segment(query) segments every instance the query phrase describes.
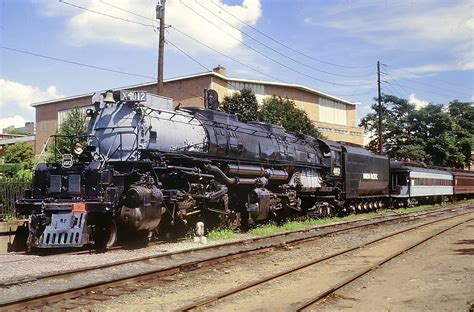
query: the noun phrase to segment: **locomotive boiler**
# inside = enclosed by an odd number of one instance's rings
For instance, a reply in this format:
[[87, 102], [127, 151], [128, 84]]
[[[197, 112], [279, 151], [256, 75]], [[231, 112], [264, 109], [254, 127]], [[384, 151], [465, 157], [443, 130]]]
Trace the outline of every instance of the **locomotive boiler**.
[[236, 116], [214, 110], [198, 108], [174, 109], [171, 100], [142, 92], [120, 90], [94, 94], [92, 100], [93, 108], [86, 111], [90, 120], [87, 138], [75, 137], [69, 138], [73, 152], [59, 155], [60, 161], [40, 164], [35, 169], [32, 187], [15, 206], [19, 214], [30, 216], [28, 246], [39, 248], [76, 247], [88, 244], [104, 247], [113, 245], [119, 237], [145, 239], [152, 233], [165, 237], [182, 234], [188, 226], [203, 220], [209, 225], [236, 227], [244, 227], [270, 219], [278, 221], [290, 216], [324, 216], [380, 207], [388, 192], [389, 171], [388, 158], [374, 155], [366, 150], [287, 131], [281, 126], [257, 122], [240, 122]]

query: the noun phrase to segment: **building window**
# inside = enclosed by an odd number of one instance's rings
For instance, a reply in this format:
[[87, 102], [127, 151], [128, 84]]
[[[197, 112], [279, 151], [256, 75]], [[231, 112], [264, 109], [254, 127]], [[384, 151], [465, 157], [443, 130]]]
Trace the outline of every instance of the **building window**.
[[[70, 109], [59, 110], [57, 113], [58, 126], [58, 130], [62, 122], [66, 119], [68, 115], [74, 108], [70, 108]], [[87, 105], [89, 106], [79, 107], [78, 108], [80, 111], [81, 109], [82, 114], [86, 115], [86, 110], [90, 108], [91, 109], [95, 108], [94, 107], [93, 105]]]
[[347, 125], [347, 109], [346, 104], [341, 103], [321, 96], [320, 98], [319, 117], [319, 121], [322, 122], [343, 125]]
[[230, 96], [239, 91], [245, 88], [246, 89], [250, 89], [255, 95], [259, 104], [262, 104], [263, 100], [266, 96], [265, 91], [265, 87], [263, 84], [247, 83], [234, 81], [230, 81], [227, 86], [228, 90], [227, 95]]

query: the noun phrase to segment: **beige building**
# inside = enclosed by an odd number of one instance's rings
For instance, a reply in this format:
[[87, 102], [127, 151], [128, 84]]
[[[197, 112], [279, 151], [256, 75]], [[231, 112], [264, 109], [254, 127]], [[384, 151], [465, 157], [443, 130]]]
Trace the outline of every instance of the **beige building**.
[[[244, 88], [250, 88], [255, 94], [260, 104], [265, 97], [274, 95], [293, 99], [298, 107], [306, 111], [309, 117], [326, 137], [331, 140], [350, 142], [359, 145], [363, 145], [363, 130], [356, 126], [356, 105], [351, 102], [302, 85], [235, 78], [228, 77], [225, 68], [218, 66], [212, 72], [208, 72], [165, 80], [162, 95], [173, 99], [175, 105], [204, 107], [203, 89], [213, 89], [217, 91], [220, 100]], [[78, 107], [85, 107], [91, 105], [91, 99], [92, 93], [32, 104], [36, 111], [36, 151], [40, 152], [50, 135], [54, 134], [59, 124], [71, 108]], [[122, 88], [156, 93], [156, 82], [151, 83], [129, 86]]]

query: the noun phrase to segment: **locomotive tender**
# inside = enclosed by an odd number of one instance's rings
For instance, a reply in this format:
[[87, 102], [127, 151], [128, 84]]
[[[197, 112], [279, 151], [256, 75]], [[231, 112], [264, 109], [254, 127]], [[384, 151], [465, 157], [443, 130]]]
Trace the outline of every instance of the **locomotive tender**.
[[213, 110], [197, 108], [173, 109], [172, 100], [142, 92], [126, 91], [109, 91], [103, 94], [97, 92], [92, 98], [93, 109], [87, 111], [90, 121], [86, 143], [82, 137], [69, 138], [74, 153], [60, 155], [63, 161], [39, 164], [35, 170], [32, 187], [16, 205], [18, 214], [30, 216], [27, 246], [39, 248], [75, 247], [91, 244], [101, 247], [110, 246], [116, 242], [118, 235], [146, 239], [151, 231], [165, 237], [184, 231], [186, 227], [200, 221], [221, 226], [246, 226], [270, 219], [278, 221], [290, 215], [319, 217], [380, 208], [390, 205], [390, 162], [387, 157], [373, 154], [362, 148], [288, 132], [281, 126], [257, 122], [240, 122], [236, 116]]

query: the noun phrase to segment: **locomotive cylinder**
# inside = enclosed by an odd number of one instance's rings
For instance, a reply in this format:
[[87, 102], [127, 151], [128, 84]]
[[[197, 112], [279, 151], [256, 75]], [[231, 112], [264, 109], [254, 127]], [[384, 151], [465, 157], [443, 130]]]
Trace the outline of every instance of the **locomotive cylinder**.
[[125, 204], [122, 208], [120, 214], [121, 220], [134, 230], [152, 230], [156, 228], [160, 222], [162, 211], [162, 200], [163, 194], [156, 186], [147, 187], [143, 185], [132, 185], [126, 192]]

